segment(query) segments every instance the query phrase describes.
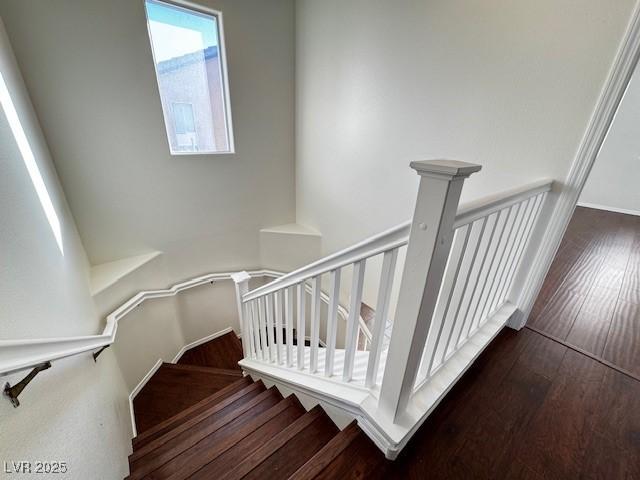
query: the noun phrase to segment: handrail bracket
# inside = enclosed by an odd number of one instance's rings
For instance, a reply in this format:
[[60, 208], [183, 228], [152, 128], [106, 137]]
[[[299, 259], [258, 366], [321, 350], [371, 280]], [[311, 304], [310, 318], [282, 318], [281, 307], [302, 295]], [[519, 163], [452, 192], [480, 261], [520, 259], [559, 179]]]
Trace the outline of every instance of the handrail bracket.
[[12, 386], [8, 383], [5, 384], [4, 391], [4, 395], [8, 397], [14, 407], [15, 408], [19, 407], [20, 403], [18, 399], [19, 396], [26, 386], [35, 378], [38, 373], [51, 367], [51, 362], [46, 362], [37, 366], [26, 376], [19, 382]]
[[102, 347], [97, 351], [93, 353], [92, 354], [92, 355], [94, 362], [97, 362], [97, 358], [99, 357], [102, 352], [110, 346], [110, 344], [106, 345], [105, 345]]

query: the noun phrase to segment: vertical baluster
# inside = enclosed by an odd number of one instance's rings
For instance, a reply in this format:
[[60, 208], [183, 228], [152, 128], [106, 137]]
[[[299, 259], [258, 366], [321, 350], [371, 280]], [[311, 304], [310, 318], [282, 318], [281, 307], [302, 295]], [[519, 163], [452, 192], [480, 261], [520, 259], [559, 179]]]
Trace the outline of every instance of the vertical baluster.
[[310, 372], [314, 374], [317, 370], [318, 358], [319, 331], [320, 327], [320, 312], [321, 290], [321, 280], [320, 276], [317, 276], [312, 279], [311, 313], [310, 332]]
[[293, 363], [293, 287], [288, 287], [284, 290], [285, 310], [286, 332], [286, 361], [288, 367], [292, 367]]
[[340, 282], [341, 276], [341, 271], [339, 268], [330, 272], [330, 281], [329, 300], [327, 320], [326, 346], [325, 365], [325, 376], [332, 376], [334, 367], [334, 359], [337, 330], [337, 314], [339, 303]]
[[454, 349], [457, 349], [462, 341], [466, 339], [471, 328], [471, 324], [473, 319], [473, 315], [470, 315], [471, 307], [473, 300], [477, 298], [476, 296], [477, 290], [482, 274], [496, 230], [498, 225], [501, 212], [494, 215], [494, 220], [489, 237], [487, 238], [486, 247], [483, 253], [482, 259], [478, 265], [479, 265], [470, 297], [463, 319], [463, 328], [460, 330], [456, 344], [454, 345]]
[[276, 343], [276, 360], [278, 365], [281, 365], [283, 362], [283, 351], [282, 353], [283, 345], [283, 332], [282, 317], [283, 313], [282, 308], [282, 290], [274, 292], [275, 314]]
[[[501, 226], [496, 244], [490, 243], [488, 249], [492, 252], [488, 255], [490, 259], [486, 273], [482, 281], [482, 286], [471, 317], [470, 326], [467, 337], [473, 332], [479, 322], [478, 316], [483, 312], [479, 308], [482, 303], [483, 307], [486, 302], [485, 292], [489, 283], [489, 278], [500, 246], [508, 223], [512, 213], [512, 206], [507, 209], [507, 213]], [[499, 212], [498, 221], [505, 211], [504, 209]], [[495, 248], [491, 249], [491, 245], [495, 245]]]
[[244, 346], [245, 345], [247, 349], [247, 356], [252, 359], [256, 357], [256, 351], [254, 342], [253, 331], [252, 319], [251, 302], [242, 303], [244, 322], [245, 320], [245, 328], [243, 332], [243, 336], [242, 341]]
[[269, 353], [268, 351], [269, 347], [267, 343], [266, 332], [266, 312], [265, 297], [263, 296], [257, 298], [258, 304], [258, 319], [260, 339], [261, 342], [262, 358], [263, 361], [269, 361]]
[[[475, 262], [477, 256], [483, 239], [484, 232], [486, 228], [488, 217], [484, 217], [481, 221], [481, 227], [469, 266], [461, 292], [460, 298], [457, 305], [456, 310], [453, 316], [452, 324], [443, 354], [442, 362], [443, 361], [449, 350], [456, 327], [459, 327], [456, 342], [454, 345], [457, 345], [464, 326], [464, 317], [462, 322], [458, 322], [459, 314], [467, 293], [467, 290]], [[472, 229], [473, 224], [471, 224], [469, 229]], [[469, 299], [469, 304], [471, 300]]]
[[370, 346], [365, 385], [368, 388], [372, 387], [376, 381], [387, 319], [388, 315], [389, 304], [398, 253], [398, 248], [384, 253], [374, 320], [372, 335], [372, 340]]
[[357, 344], [357, 330], [359, 323], [359, 319], [361, 307], [363, 283], [364, 282], [365, 260], [360, 260], [354, 264], [351, 291], [350, 305], [347, 326], [345, 345], [345, 354], [343, 374], [343, 381], [348, 382], [352, 379], [354, 361]]
[[500, 299], [502, 290], [506, 281], [508, 269], [509, 270], [518, 247], [523, 235], [532, 210], [532, 203], [530, 198], [522, 202], [523, 207], [518, 219], [518, 225], [514, 232], [513, 236], [509, 241], [509, 250], [505, 259], [504, 265], [501, 270], [500, 277], [495, 290], [489, 303], [489, 307], [486, 318], [500, 306]]
[[[465, 227], [465, 231], [458, 259], [456, 263], [455, 271], [450, 286], [438, 331], [433, 344], [425, 375], [430, 376], [434, 361], [440, 342], [443, 331], [447, 318], [453, 295], [464, 258], [472, 228], [470, 224]], [[452, 255], [454, 251], [452, 248]]]
[[275, 362], [274, 341], [274, 333], [273, 310], [273, 294], [268, 294], [265, 299], [266, 303], [266, 319], [267, 323], [268, 357], [270, 362]]
[[305, 318], [306, 314], [305, 299], [306, 295], [305, 282], [303, 281], [297, 285], [297, 305], [298, 309], [297, 316], [297, 328], [296, 332], [297, 346], [297, 368], [301, 370], [305, 367], [304, 357], [305, 351], [305, 332], [306, 320]]
[[256, 355], [255, 356], [256, 359], [262, 359], [262, 349], [259, 332], [260, 332], [258, 316], [259, 316], [258, 305], [258, 299], [251, 301], [251, 316], [253, 328], [252, 327]]
[[538, 200], [535, 206], [535, 212], [532, 216], [524, 237], [524, 241], [522, 242], [521, 249], [516, 256], [517, 259], [514, 263], [512, 272], [511, 273], [504, 292], [505, 299], [507, 295], [508, 295], [516, 275], [517, 269], [522, 259], [532, 232], [535, 225], [536, 225], [546, 197], [547, 193], [545, 192], [538, 195]]

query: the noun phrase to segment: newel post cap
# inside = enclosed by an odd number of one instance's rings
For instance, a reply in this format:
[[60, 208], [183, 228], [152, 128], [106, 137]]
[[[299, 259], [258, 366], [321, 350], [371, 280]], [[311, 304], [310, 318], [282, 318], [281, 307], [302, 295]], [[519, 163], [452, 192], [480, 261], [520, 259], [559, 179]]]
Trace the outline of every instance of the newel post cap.
[[414, 161], [410, 163], [410, 167], [414, 169], [419, 175], [424, 176], [446, 177], [450, 179], [458, 177], [463, 177], [465, 178], [482, 169], [482, 165], [454, 160], [426, 160], [424, 161]]
[[231, 279], [237, 284], [241, 283], [245, 281], [247, 281], [252, 277], [245, 271], [240, 271], [242, 272], [238, 272], [231, 274]]

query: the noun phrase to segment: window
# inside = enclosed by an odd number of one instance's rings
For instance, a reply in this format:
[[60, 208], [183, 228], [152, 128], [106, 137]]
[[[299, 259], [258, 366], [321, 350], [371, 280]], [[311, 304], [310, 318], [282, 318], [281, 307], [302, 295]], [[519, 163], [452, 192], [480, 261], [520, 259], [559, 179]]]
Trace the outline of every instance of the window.
[[177, 4], [154, 0], [145, 0], [148, 27], [167, 134], [171, 153], [176, 154], [211, 153], [233, 153], [233, 137], [232, 133], [221, 17], [220, 13], [183, 7]]

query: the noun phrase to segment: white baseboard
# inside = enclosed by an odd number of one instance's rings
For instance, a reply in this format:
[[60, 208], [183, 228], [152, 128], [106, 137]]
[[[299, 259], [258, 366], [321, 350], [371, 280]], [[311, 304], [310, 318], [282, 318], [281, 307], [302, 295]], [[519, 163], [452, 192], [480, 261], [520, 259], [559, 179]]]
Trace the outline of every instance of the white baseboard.
[[617, 213], [632, 215], [636, 216], [640, 216], [640, 210], [636, 210], [624, 209], [615, 207], [611, 207], [602, 205], [584, 202], [577, 202], [577, 206], [594, 209], [601, 210], [609, 211]]
[[183, 346], [173, 359], [171, 363], [177, 363], [184, 353], [188, 350], [198, 346], [233, 331], [232, 327], [228, 327], [224, 329], [190, 343], [190, 344]]
[[160, 367], [162, 365], [163, 361], [160, 357], [154, 366], [149, 370], [132, 391], [129, 396], [129, 404], [131, 420], [133, 434], [133, 438], [137, 436], [137, 431], [134, 414], [133, 401], [135, 397], [141, 390]]

